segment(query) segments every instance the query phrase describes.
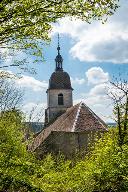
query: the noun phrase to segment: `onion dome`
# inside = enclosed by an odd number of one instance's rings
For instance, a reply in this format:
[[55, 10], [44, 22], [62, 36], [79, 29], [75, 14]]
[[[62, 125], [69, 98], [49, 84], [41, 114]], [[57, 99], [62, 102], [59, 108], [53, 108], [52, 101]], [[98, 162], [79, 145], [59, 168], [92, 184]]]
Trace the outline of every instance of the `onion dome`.
[[72, 89], [71, 84], [70, 78], [67, 72], [61, 71], [60, 70], [58, 71], [53, 72], [50, 78], [49, 83], [49, 89]]

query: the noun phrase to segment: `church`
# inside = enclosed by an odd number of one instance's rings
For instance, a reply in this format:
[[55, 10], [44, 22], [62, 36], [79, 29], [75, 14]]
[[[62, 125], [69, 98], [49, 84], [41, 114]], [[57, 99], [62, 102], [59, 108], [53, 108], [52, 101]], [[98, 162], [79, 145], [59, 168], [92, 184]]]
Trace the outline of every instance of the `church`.
[[85, 103], [81, 102], [73, 106], [73, 90], [69, 74], [63, 70], [63, 59], [60, 53], [59, 37], [58, 40], [57, 55], [55, 59], [55, 71], [51, 75], [48, 88], [46, 92], [47, 94], [47, 108], [45, 111], [45, 126], [41, 132], [35, 137], [33, 142], [29, 149], [36, 152], [39, 158], [42, 158], [44, 154], [51, 153], [56, 154], [61, 153], [68, 157], [70, 157], [78, 152], [84, 151], [86, 152], [90, 143], [95, 141], [95, 136], [101, 137], [103, 133], [107, 131], [107, 126], [104, 121], [97, 116]]

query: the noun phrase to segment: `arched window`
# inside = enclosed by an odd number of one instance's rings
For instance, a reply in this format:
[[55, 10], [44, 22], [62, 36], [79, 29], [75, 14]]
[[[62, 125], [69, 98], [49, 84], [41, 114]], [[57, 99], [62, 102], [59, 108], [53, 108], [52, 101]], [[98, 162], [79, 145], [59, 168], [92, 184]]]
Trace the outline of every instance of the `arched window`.
[[64, 105], [64, 103], [63, 94], [61, 93], [59, 94], [58, 95], [58, 105]]

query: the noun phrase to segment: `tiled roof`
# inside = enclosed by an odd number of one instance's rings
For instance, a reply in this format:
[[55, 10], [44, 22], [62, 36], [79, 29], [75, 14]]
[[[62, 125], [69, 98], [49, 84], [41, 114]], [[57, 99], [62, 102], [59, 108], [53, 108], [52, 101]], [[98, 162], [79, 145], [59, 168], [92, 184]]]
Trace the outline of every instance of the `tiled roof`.
[[70, 78], [67, 72], [61, 71], [55, 71], [57, 72], [53, 72], [50, 78], [49, 83], [49, 89], [72, 89], [71, 84]]
[[81, 103], [78, 104], [68, 109], [67, 110], [64, 114], [59, 117], [58, 118], [55, 122], [48, 127], [43, 130], [35, 139], [31, 147], [30, 146], [31, 150], [35, 150], [51, 133], [53, 131], [70, 132], [74, 132], [89, 131], [107, 131], [107, 125], [91, 110], [88, 106], [81, 102]]
[[78, 113], [80, 113], [76, 115], [78, 115], [76, 121], [74, 125], [74, 130], [77, 131], [97, 130], [102, 129], [100, 130], [108, 129], [106, 128], [107, 126], [104, 122], [104, 121], [99, 118], [88, 106], [83, 103], [82, 102], [79, 106], [79, 109]]

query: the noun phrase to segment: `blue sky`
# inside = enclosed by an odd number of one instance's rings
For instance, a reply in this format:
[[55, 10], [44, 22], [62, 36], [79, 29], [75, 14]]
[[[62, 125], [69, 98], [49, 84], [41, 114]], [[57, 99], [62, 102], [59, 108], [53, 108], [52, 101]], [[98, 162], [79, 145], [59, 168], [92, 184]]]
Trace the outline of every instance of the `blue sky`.
[[[119, 2], [121, 6], [117, 11], [104, 25], [100, 22], [96, 21], [91, 24], [88, 24], [79, 20], [72, 19], [72, 22], [69, 18], [65, 18], [58, 21], [58, 23], [53, 26], [53, 30], [51, 34], [51, 42], [49, 46], [43, 48], [44, 56], [46, 61], [42, 63], [38, 63], [36, 67], [37, 75], [22, 72], [23, 78], [16, 82], [18, 86], [25, 90], [24, 100], [22, 108], [25, 112], [29, 113], [32, 107], [38, 104], [37, 111], [42, 110], [46, 107], [46, 90], [48, 85], [48, 81], [52, 72], [54, 71], [55, 67], [55, 62], [54, 60], [57, 54], [57, 33], [61, 34], [60, 35], [60, 40], [61, 54], [64, 60], [63, 63], [63, 69], [68, 72], [71, 78], [72, 84], [73, 89], [74, 87], [73, 95], [74, 105], [82, 100], [97, 114], [106, 121], [112, 121], [111, 114], [112, 116], [112, 109], [113, 107], [110, 101], [106, 95], [106, 89], [105, 87], [107, 83], [113, 76], [118, 77], [120, 72], [123, 78], [128, 80], [128, 13], [128, 7], [127, 0], [123, 0]], [[7, 69], [14, 73], [18, 73], [17, 69], [13, 68]], [[17, 58], [21, 58], [24, 53], [20, 52]], [[32, 62], [33, 58], [34, 57], [28, 56], [30, 63]], [[12, 63], [12, 58], [4, 62], [7, 63]]]

